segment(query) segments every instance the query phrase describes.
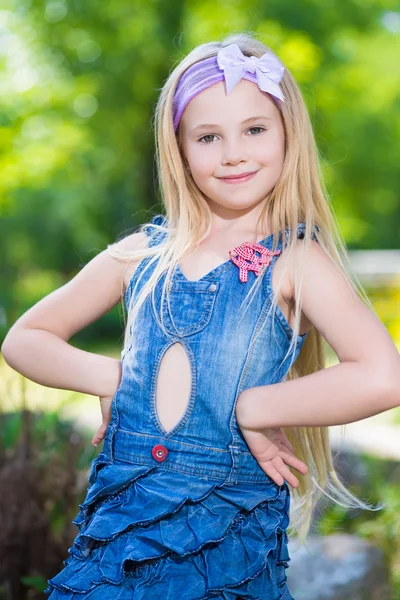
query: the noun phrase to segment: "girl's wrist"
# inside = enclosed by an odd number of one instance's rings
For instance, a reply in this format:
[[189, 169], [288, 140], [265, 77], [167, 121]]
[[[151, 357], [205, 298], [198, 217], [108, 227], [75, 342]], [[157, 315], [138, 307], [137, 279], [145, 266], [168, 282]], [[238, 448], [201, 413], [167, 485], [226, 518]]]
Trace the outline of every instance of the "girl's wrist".
[[252, 410], [252, 401], [253, 395], [251, 392], [253, 388], [248, 388], [240, 393], [236, 405], [236, 420], [239, 426], [249, 428], [251, 427], [250, 423], [251, 421], [250, 417]]
[[122, 371], [122, 367], [120, 359], [115, 359], [111, 357], [107, 357], [109, 364], [108, 368], [104, 370], [103, 375], [103, 381], [101, 387], [101, 394], [97, 394], [101, 397], [113, 397], [120, 384]]
[[272, 414], [272, 410], [271, 393], [266, 393], [267, 389], [272, 386], [257, 386], [252, 388], [248, 388], [239, 395], [236, 405], [236, 419], [239, 426], [249, 429], [260, 430], [266, 427], [277, 427], [276, 422], [276, 406], [274, 409], [274, 421], [269, 424], [265, 415]]

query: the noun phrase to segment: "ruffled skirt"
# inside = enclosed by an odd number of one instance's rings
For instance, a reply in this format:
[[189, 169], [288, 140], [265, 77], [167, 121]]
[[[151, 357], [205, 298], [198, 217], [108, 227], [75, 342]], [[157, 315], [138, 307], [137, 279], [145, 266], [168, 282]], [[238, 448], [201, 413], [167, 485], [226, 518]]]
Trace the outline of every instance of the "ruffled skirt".
[[293, 600], [286, 585], [286, 569], [289, 563], [287, 528], [289, 521], [290, 492], [287, 483], [279, 486], [267, 477], [265, 483], [228, 483], [152, 466], [110, 462], [101, 452], [92, 464], [87, 495], [74, 522], [79, 530], [62, 570], [48, 582], [49, 586], [45, 591], [50, 600], [106, 600], [198, 600], [215, 599]]

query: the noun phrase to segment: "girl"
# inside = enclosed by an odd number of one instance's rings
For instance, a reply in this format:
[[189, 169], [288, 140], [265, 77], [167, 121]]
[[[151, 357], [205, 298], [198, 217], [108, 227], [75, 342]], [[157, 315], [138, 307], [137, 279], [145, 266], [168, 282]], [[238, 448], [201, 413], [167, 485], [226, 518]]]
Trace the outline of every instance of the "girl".
[[[197, 600], [206, 598], [292, 600], [287, 584], [290, 484], [294, 489], [291, 529], [303, 543], [309, 529], [313, 508], [326, 487], [343, 506], [371, 507], [348, 493], [333, 468], [327, 426], [352, 422], [399, 405], [399, 354], [366, 297], [369, 308], [362, 302], [343, 262], [348, 259], [323, 186], [310, 119], [300, 92], [290, 72], [265, 45], [246, 32], [198, 46], [174, 68], [161, 91], [155, 117], [158, 167], [165, 212], [96, 256], [72, 281], [47, 297], [21, 317], [3, 345], [6, 361], [23, 374], [45, 385], [78, 390], [100, 396], [103, 422], [92, 443], [105, 442], [91, 468], [87, 495], [74, 522], [80, 530], [59, 573], [50, 580], [46, 593], [50, 599]], [[75, 349], [66, 344], [71, 336], [123, 299], [128, 312], [121, 362]], [[324, 370], [323, 337], [338, 355], [341, 364]]]

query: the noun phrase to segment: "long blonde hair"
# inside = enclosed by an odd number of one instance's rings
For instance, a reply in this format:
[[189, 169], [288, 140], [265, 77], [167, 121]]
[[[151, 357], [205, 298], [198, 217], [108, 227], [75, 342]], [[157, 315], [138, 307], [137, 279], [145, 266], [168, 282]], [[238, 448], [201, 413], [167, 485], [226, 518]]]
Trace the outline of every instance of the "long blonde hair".
[[[155, 111], [156, 155], [160, 190], [167, 220], [164, 225], [145, 223], [139, 229], [154, 228], [154, 234], [164, 233], [162, 242], [149, 247], [146, 242], [140, 250], [125, 253], [114, 243], [107, 248], [115, 258], [128, 261], [140, 261], [148, 257], [132, 290], [124, 336], [124, 353], [135, 343], [132, 334], [135, 317], [150, 292], [154, 303], [154, 288], [161, 275], [165, 274], [161, 302], [168, 296], [168, 288], [174, 271], [181, 258], [193, 251], [210, 232], [212, 221], [210, 208], [201, 192], [194, 182], [181, 153], [179, 134], [175, 135], [172, 119], [172, 105], [175, 88], [183, 72], [195, 62], [216, 55], [219, 49], [235, 42], [245, 55], [259, 57], [270, 49], [249, 32], [231, 34], [219, 42], [211, 42], [199, 45], [180, 61], [170, 74], [161, 90]], [[302, 259], [314, 235], [326, 254], [340, 270], [347, 281], [354, 295], [358, 294], [375, 314], [374, 308], [350, 265], [345, 244], [338, 227], [323, 180], [318, 152], [308, 112], [300, 91], [291, 73], [286, 68], [280, 85], [285, 97], [282, 113], [286, 144], [284, 162], [279, 180], [267, 196], [257, 227], [269, 222], [272, 230], [273, 240], [272, 250], [276, 250], [278, 233], [285, 230], [295, 231], [299, 222], [304, 222], [306, 227], [305, 235], [294, 273], [294, 289], [295, 305], [292, 343], [289, 350], [295, 351], [295, 343], [300, 327], [302, 296]], [[328, 427], [289, 427], [283, 429], [294, 448], [296, 456], [308, 465], [308, 474], [299, 476], [299, 487], [291, 489], [290, 531], [297, 536], [299, 544], [303, 544], [309, 531], [314, 508], [322, 493], [345, 508], [378, 509], [352, 495], [340, 480], [333, 466]], [[312, 326], [297, 359], [291, 366], [285, 380], [291, 380], [324, 369], [324, 348], [322, 335]], [[282, 282], [295, 250], [296, 234], [290, 237], [281, 258], [283, 265], [271, 308], [275, 311]], [[135, 291], [141, 278], [155, 262], [155, 268], [136, 298]], [[257, 277], [253, 286], [259, 285], [262, 277]], [[160, 326], [168, 336], [161, 319]]]

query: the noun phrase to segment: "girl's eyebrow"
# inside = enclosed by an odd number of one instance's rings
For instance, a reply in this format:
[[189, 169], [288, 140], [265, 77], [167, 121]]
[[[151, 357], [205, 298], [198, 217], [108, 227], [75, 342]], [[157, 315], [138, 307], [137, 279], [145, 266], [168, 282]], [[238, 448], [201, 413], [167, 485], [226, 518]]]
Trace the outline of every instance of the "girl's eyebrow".
[[[191, 133], [198, 130], [212, 128], [216, 128], [220, 126], [217, 124], [200, 124], [191, 129], [190, 132]], [[241, 124], [245, 124], [249, 122], [263, 120], [261, 119], [267, 120], [271, 120], [271, 118], [264, 115], [260, 115], [262, 116], [258, 116], [250, 117], [241, 122]]]

